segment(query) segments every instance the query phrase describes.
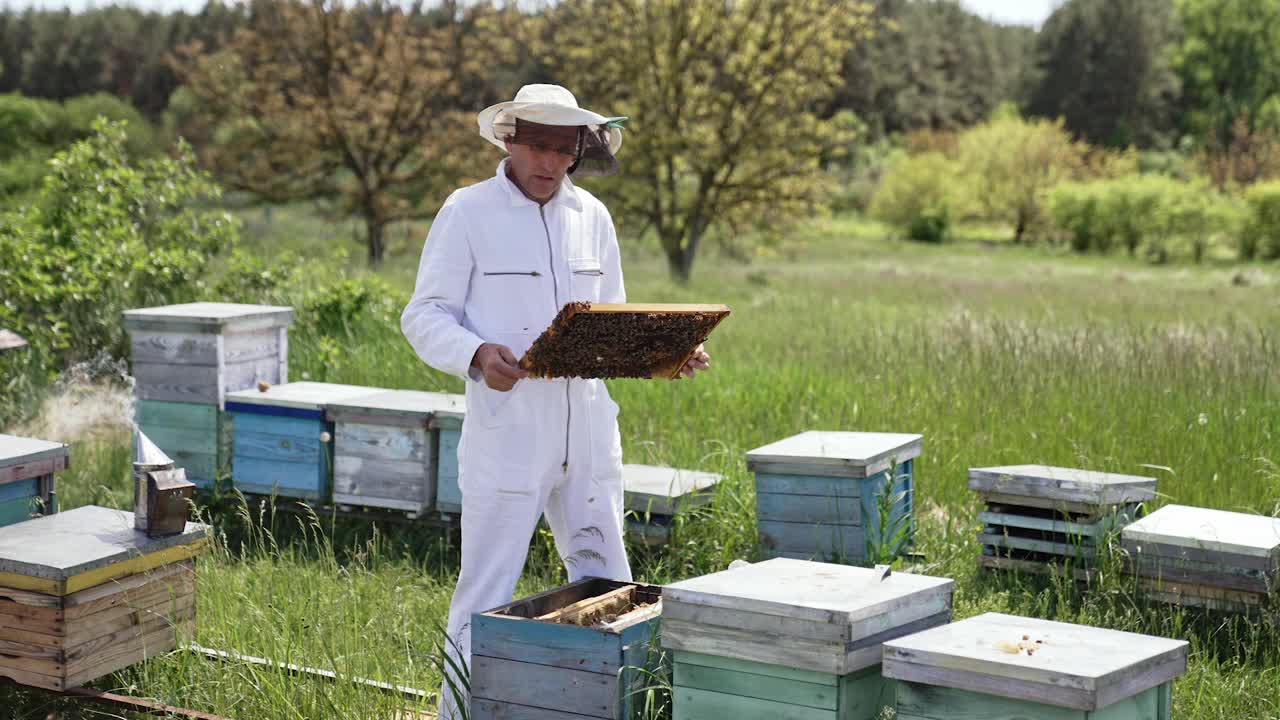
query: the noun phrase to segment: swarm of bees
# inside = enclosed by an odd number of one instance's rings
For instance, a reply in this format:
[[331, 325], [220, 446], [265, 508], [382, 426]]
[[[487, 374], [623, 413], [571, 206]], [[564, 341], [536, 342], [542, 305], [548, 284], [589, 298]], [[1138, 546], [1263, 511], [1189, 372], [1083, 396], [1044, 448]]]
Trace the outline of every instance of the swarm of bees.
[[1022, 635], [1021, 640], [1017, 642], [1013, 642], [1001, 640], [996, 643], [996, 647], [1002, 651], [1011, 654], [1021, 654], [1025, 653], [1028, 656], [1033, 656], [1037, 650], [1041, 649], [1045, 644], [1042, 639], [1032, 640], [1029, 635]]
[[566, 304], [521, 360], [520, 365], [534, 377], [553, 378], [636, 378], [675, 377], [694, 351], [729, 312], [728, 308], [683, 310], [676, 306], [670, 310], [656, 309], [662, 306], [638, 306], [632, 311], [625, 305], [602, 306], [593, 310], [591, 303], [576, 302]]

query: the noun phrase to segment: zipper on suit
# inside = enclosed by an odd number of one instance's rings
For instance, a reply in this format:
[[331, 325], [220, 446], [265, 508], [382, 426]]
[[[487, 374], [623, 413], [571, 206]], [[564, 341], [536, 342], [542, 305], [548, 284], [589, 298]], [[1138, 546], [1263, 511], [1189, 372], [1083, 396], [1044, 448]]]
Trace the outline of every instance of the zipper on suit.
[[523, 272], [517, 271], [505, 271], [503, 272], [484, 272], [483, 276], [519, 276], [540, 277], [541, 273], [534, 271]]
[[[544, 233], [546, 237], [549, 256], [549, 262], [553, 284], [554, 301], [555, 311], [559, 312], [558, 279], [555, 269], [553, 245], [545, 214], [545, 206], [540, 204], [539, 213], [544, 229]], [[567, 473], [569, 462], [571, 417], [572, 413], [570, 390], [571, 379], [565, 378], [566, 424], [564, 458], [562, 464], [562, 471]]]

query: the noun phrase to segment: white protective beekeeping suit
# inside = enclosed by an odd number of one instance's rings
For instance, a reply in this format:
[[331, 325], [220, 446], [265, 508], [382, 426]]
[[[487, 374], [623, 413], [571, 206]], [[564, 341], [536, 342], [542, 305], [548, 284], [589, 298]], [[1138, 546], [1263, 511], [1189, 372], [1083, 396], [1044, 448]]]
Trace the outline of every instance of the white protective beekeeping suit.
[[[421, 359], [434, 368], [465, 378], [467, 412], [459, 448], [460, 487], [462, 494], [462, 568], [449, 613], [448, 630], [470, 662], [470, 615], [510, 602], [526, 560], [529, 541], [544, 511], [571, 580], [592, 576], [631, 580], [623, 539], [623, 496], [621, 452], [616, 405], [601, 380], [520, 380], [510, 392], [492, 390], [469, 364], [482, 342], [506, 344], [518, 359], [569, 301], [625, 302], [619, 250], [612, 218], [601, 202], [566, 178], [552, 199], [542, 206], [526, 197], [507, 176], [504, 158], [493, 179], [453, 192], [433, 222], [423, 251], [414, 295], [402, 314], [402, 330]], [[454, 715], [448, 687], [442, 689], [441, 719]]]

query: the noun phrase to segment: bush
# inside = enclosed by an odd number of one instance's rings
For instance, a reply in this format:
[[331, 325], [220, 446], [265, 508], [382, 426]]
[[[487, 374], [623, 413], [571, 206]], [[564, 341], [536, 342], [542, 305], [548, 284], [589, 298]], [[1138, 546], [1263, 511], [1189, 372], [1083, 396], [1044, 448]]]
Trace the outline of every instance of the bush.
[[64, 109], [56, 102], [23, 96], [19, 94], [0, 94], [0, 162], [7, 162], [13, 157], [22, 155], [36, 148], [49, 147], [55, 143], [61, 127], [65, 125]]
[[203, 276], [210, 260], [236, 243], [239, 229], [227, 213], [192, 209], [197, 202], [218, 198], [220, 191], [206, 175], [196, 170], [189, 148], [181, 147], [177, 157], [132, 162], [125, 150], [127, 139], [123, 124], [95, 120], [93, 136], [54, 156], [33, 205], [0, 217], [0, 257], [18, 259], [0, 264], [0, 327], [9, 327], [25, 337], [50, 370], [105, 352], [120, 358], [128, 352], [120, 314], [127, 308], [192, 300], [203, 293]]
[[1260, 259], [1269, 260], [1280, 259], [1280, 181], [1273, 181], [1252, 186], [1245, 192], [1246, 218], [1240, 237], [1239, 251], [1241, 258], [1247, 260]]
[[957, 164], [939, 153], [930, 152], [903, 157], [886, 172], [871, 201], [870, 212], [872, 216], [897, 228], [912, 240], [928, 242], [942, 242], [948, 237], [952, 219], [963, 213], [964, 199], [960, 192]]
[[1066, 240], [1074, 251], [1106, 253], [1121, 247], [1132, 256], [1140, 255], [1152, 263], [1163, 263], [1174, 257], [1185, 257], [1200, 262], [1214, 242], [1235, 235], [1238, 214], [1232, 201], [1214, 192], [1204, 180], [1184, 182], [1166, 176], [1133, 175], [1119, 178], [1059, 184], [1044, 195], [1053, 234]]

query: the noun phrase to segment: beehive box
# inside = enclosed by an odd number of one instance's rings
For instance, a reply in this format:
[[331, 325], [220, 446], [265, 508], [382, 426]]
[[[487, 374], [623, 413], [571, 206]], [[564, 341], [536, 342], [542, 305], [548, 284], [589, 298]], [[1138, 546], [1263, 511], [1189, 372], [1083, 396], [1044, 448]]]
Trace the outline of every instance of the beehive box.
[[335, 503], [401, 510], [415, 516], [434, 506], [436, 495], [436, 473], [439, 432], [429, 429], [430, 420], [437, 410], [461, 410], [463, 397], [451, 394], [398, 390], [389, 390], [328, 404], [325, 415], [334, 425], [334, 484], [333, 499]]
[[21, 522], [36, 516], [55, 512], [55, 473], [65, 470], [69, 465], [69, 447], [65, 444], [10, 435], [0, 434], [0, 526]]
[[883, 641], [950, 621], [954, 581], [935, 577], [779, 558], [669, 585], [663, 589], [663, 646], [674, 653], [673, 711], [675, 720], [734, 718], [805, 718], [809, 720], [874, 720], [893, 700], [892, 684], [884, 682], [879, 671]]
[[235, 487], [247, 494], [272, 495], [324, 504], [332, 500], [332, 448], [333, 424], [324, 417], [327, 405], [374, 393], [378, 388], [314, 382], [297, 382], [272, 386], [264, 391], [246, 390], [227, 394], [226, 406], [233, 420], [233, 478]]
[[1280, 518], [1169, 504], [1127, 527], [1122, 531], [1122, 545], [1128, 555], [1131, 570], [1151, 599], [1173, 604], [1236, 612], [1255, 611], [1263, 607], [1269, 595], [1280, 589]]
[[1187, 670], [1188, 642], [1037, 619], [988, 613], [884, 643], [883, 675], [897, 681], [897, 720], [952, 720], [957, 717], [990, 718], [1030, 718], [1060, 720], [1169, 720], [1172, 681]]
[[462, 511], [462, 497], [459, 485], [458, 446], [465, 417], [465, 403], [462, 396], [454, 396], [458, 399], [455, 408], [435, 411], [428, 426], [437, 436], [436, 495], [434, 509], [443, 515], [450, 516], [459, 516]]
[[594, 578], [589, 578], [472, 616], [471, 713], [472, 720], [580, 718], [629, 719], [635, 699], [631, 690], [651, 681], [644, 671], [657, 668], [656, 640], [661, 607], [659, 587]]
[[668, 542], [673, 518], [677, 513], [691, 510], [710, 502], [714, 488], [721, 480], [720, 474], [636, 464], [623, 465], [624, 498], [627, 534], [647, 544], [662, 544]]
[[288, 354], [288, 329], [293, 313], [290, 307], [219, 303], [193, 303], [125, 311], [123, 324], [130, 335], [138, 426], [200, 487], [209, 488], [230, 471], [231, 428], [223, 407], [227, 393], [257, 386], [260, 381], [275, 384], [287, 382]]
[[1098, 551], [1108, 537], [1138, 517], [1142, 503], [1155, 499], [1157, 483], [1156, 478], [1038, 465], [1018, 465], [969, 469], [969, 487], [981, 495], [986, 507], [979, 517], [985, 524], [978, 538], [983, 547], [980, 563], [986, 568], [1043, 574], [1067, 570], [1080, 580], [1087, 580]]
[[[914, 460], [922, 453], [923, 437], [917, 434], [809, 431], [748, 452], [748, 469], [755, 473], [757, 518], [762, 556], [860, 563], [868, 558], [868, 547], [881, 549], [884, 555], [898, 554], [910, 543], [914, 528]], [[891, 506], [882, 522], [880, 497]], [[896, 462], [890, 493], [890, 467]]]
[[176, 647], [179, 633], [189, 632], [195, 621], [195, 572], [193, 558], [204, 551], [208, 543], [205, 526], [189, 523], [182, 534], [154, 539], [135, 529], [132, 512], [88, 506], [0, 529], [0, 675], [22, 684], [58, 691], [76, 687]]

